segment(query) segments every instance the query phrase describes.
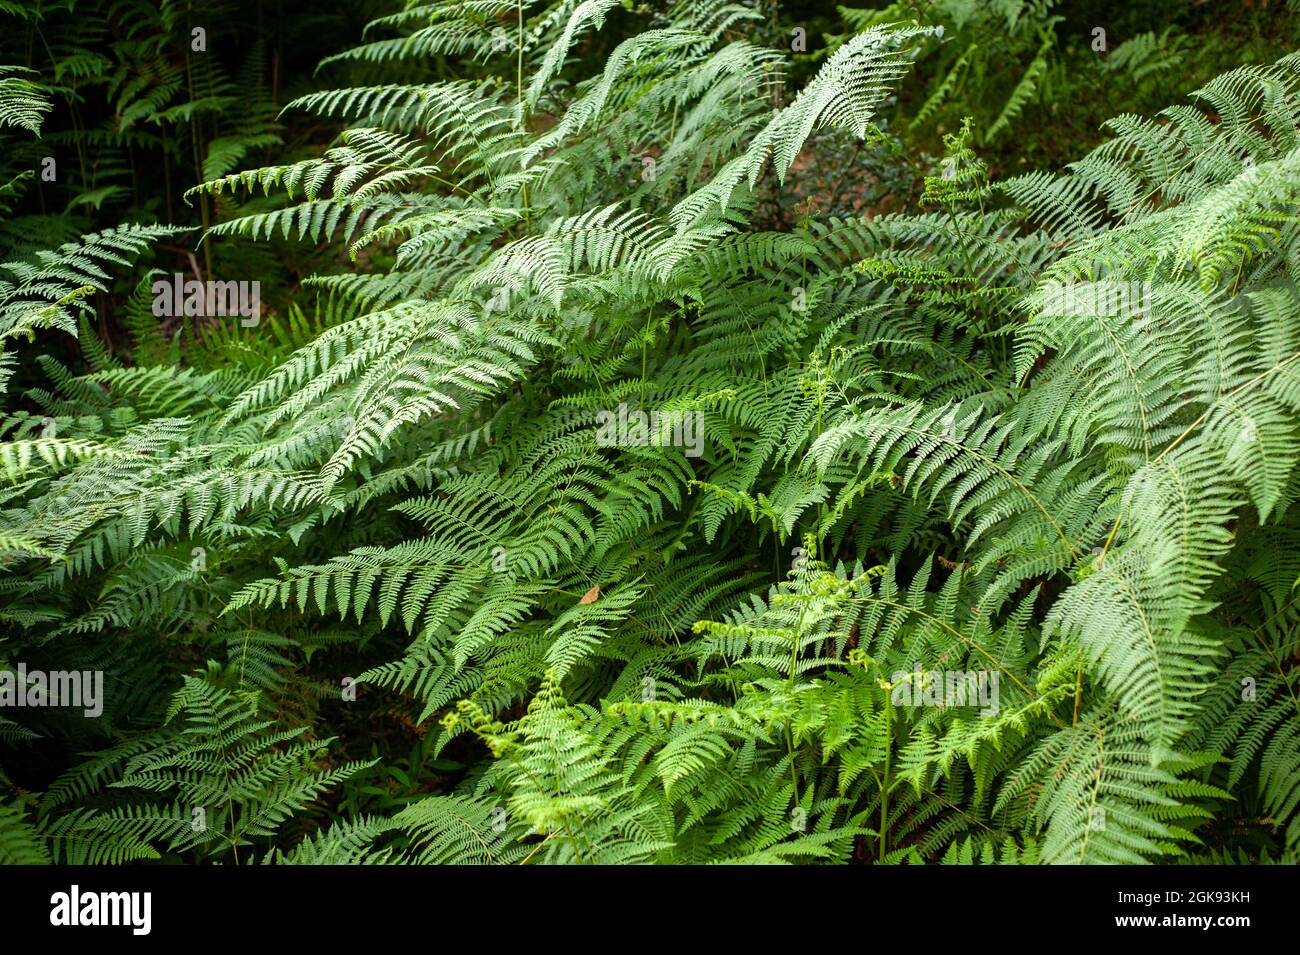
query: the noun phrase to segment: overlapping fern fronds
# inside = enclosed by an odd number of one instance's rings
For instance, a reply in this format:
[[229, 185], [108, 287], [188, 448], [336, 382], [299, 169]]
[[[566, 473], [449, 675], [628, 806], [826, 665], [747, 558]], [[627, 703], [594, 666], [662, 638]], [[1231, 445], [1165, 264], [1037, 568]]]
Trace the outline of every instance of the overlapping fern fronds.
[[[210, 234], [255, 242], [274, 234], [330, 243], [362, 272], [323, 274], [310, 283], [343, 304], [329, 327], [284, 331], [278, 354], [206, 370], [107, 363], [81, 376], [51, 362], [52, 391], [32, 391], [61, 441], [33, 436], [41, 417], [14, 414], [0, 527], [0, 614], [43, 652], [83, 638], [100, 650], [130, 628], [201, 649], [207, 669], [186, 679], [168, 721], [95, 756], [31, 806], [7, 806], [4, 852], [26, 858], [213, 857], [254, 844], [269, 862], [1143, 862], [1219, 858], [1238, 803], [1252, 807], [1256, 856], [1296, 861], [1300, 827], [1293, 592], [1300, 573], [1294, 528], [1300, 408], [1300, 56], [1230, 72], [1156, 118], [1117, 117], [1110, 140], [1062, 171], [992, 181], [974, 143], [1000, 135], [1048, 69], [1047, 39], [996, 119], [947, 137], [948, 157], [914, 211], [780, 226], [762, 207], [829, 130], [869, 138], [932, 30], [912, 22], [875, 22], [841, 44], [797, 97], [778, 106], [782, 60], [736, 33], [755, 10], [714, 2], [663, 6], [662, 21], [609, 37], [603, 69], [583, 74], [575, 46], [612, 29], [611, 3], [423, 4], [377, 22], [372, 40], [325, 64], [423, 62], [449, 53], [486, 62], [490, 76], [326, 89], [291, 106], [352, 123], [323, 155], [234, 173], [223, 160], [194, 192], [236, 210]], [[364, 705], [411, 728], [419, 766], [473, 753], [474, 765], [435, 792], [324, 749], [367, 750], [328, 726]], [[69, 295], [45, 263], [10, 268], [23, 310], [11, 332], [72, 327]], [[88, 285], [120, 247], [161, 233], [102, 234], [63, 257]], [[651, 411], [680, 430], [607, 441], [601, 427]], [[931, 673], [958, 674], [984, 696], [936, 697]], [[306, 808], [334, 783], [344, 790], [329, 821]], [[328, 675], [322, 684], [295, 680], [299, 654]], [[95, 793], [94, 812], [69, 810], [65, 792]], [[201, 831], [189, 826], [193, 808], [220, 804]], [[297, 741], [310, 721], [322, 743]]]

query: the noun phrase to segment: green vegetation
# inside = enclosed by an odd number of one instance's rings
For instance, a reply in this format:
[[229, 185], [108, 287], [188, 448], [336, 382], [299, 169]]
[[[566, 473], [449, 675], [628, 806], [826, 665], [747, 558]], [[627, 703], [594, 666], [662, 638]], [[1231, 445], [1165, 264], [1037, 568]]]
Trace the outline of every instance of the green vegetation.
[[385, 863], [1297, 863], [1300, 855], [1300, 235], [1300, 58], [1295, 5], [908, 0], [873, 9], [712, 1], [518, 0], [351, 5], [73, 1], [0, 5], [0, 383], [0, 863]]

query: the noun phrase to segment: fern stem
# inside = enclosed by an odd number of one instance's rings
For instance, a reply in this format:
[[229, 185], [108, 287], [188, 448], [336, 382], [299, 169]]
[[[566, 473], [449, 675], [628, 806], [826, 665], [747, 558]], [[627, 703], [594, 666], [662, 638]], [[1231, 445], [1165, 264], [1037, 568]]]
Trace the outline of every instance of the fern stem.
[[1212, 409], [1225, 400], [1229, 400], [1300, 358], [1300, 351], [1275, 365], [1239, 386], [1232, 391], [1215, 399], [1197, 418], [1154, 459], [1155, 464], [1161, 461], [1167, 454], [1173, 450], [1204, 422]]
[[887, 839], [891, 761], [893, 741], [892, 701], [887, 693], [884, 706], [885, 728], [885, 750], [881, 794], [880, 820], [878, 827], [878, 863], [884, 860], [887, 850]]
[[[995, 657], [978, 643], [944, 621], [917, 608], [874, 596], [851, 597], [848, 602], [852, 603], [860, 600], [879, 604], [923, 617], [929, 622], [949, 632], [984, 656], [995, 665], [998, 670], [1009, 678], [1033, 699], [1038, 699], [1039, 695], [1024, 684]], [[1052, 716], [1053, 720], [1063, 727], [1059, 720]]]
[[[526, 128], [526, 113], [527, 105], [523, 82], [524, 19], [523, 0], [517, 0], [516, 7], [518, 21], [517, 26], [517, 53], [516, 60], [517, 102], [519, 113], [519, 130], [522, 134]], [[525, 219], [525, 229], [531, 232], [531, 214], [528, 185], [526, 180], [522, 186], [521, 193]]]

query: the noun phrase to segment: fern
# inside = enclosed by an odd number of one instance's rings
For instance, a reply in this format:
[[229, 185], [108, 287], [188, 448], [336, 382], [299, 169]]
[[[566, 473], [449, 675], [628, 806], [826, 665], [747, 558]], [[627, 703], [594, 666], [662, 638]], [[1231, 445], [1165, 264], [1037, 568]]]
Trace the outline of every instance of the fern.
[[[101, 669], [113, 691], [101, 724], [27, 710], [0, 724], [4, 755], [39, 736], [68, 754], [66, 771], [29, 791], [0, 775], [0, 857], [22, 862], [262, 862], [275, 864], [1120, 863], [1294, 861], [1300, 848], [1300, 716], [1295, 709], [1300, 279], [1300, 56], [1229, 70], [1165, 111], [1121, 110], [1065, 169], [1006, 172], [1006, 150], [1057, 96], [1068, 49], [1049, 3], [958, 4], [843, 12], [854, 32], [793, 63], [766, 44], [760, 7], [712, 2], [620, 10], [604, 0], [523, 3], [413, 4], [377, 19], [356, 46], [326, 58], [316, 86], [270, 92], [260, 40], [234, 63], [132, 40], [117, 59], [59, 48], [39, 77], [0, 77], [0, 121], [39, 135], [48, 97], [108, 96], [115, 122], [82, 133], [109, 158], [58, 192], [69, 212], [39, 212], [25, 176], [0, 201], [24, 210], [0, 267], [0, 335], [8, 402], [0, 426], [1, 663]], [[154, 276], [211, 276], [239, 264], [268, 282], [267, 313], [253, 329], [211, 317], [153, 315]], [[204, 229], [192, 251], [180, 225], [109, 226], [137, 183], [121, 163], [157, 148], [192, 212], [175, 219]], [[1080, 82], [1122, 77], [1145, 96], [1180, 62], [1188, 37], [1141, 32], [1088, 65]], [[829, 153], [848, 194], [881, 177], [888, 202], [818, 207], [811, 167]], [[142, 31], [177, 28], [179, 11], [165, 4]]]

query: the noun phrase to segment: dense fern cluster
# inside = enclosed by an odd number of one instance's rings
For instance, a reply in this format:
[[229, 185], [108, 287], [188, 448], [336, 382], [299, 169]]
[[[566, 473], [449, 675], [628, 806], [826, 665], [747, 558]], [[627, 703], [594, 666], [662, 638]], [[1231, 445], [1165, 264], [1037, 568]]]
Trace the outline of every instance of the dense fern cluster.
[[[103, 716], [49, 708], [0, 715], [0, 858], [8, 861], [523, 862], [1132, 862], [1300, 861], [1297, 460], [1300, 447], [1300, 53], [1226, 72], [1156, 116], [1118, 115], [1103, 143], [1062, 170], [995, 177], [980, 152], [1014, 122], [1062, 43], [1046, 3], [1001, 3], [992, 15], [1033, 26], [1040, 51], [995, 112], [950, 128], [906, 210], [841, 217], [804, 201], [792, 222], [773, 212], [819, 146], [845, 137], [897, 143], [898, 97], [920, 62], [946, 63], [906, 124], [932, 123], [964, 73], [986, 69], [955, 3], [852, 12], [809, 80], [791, 94], [789, 52], [754, 39], [771, 27], [766, 5], [695, 0], [628, 9], [613, 0], [434, 2], [379, 16], [359, 44], [322, 65], [363, 79], [300, 95], [283, 114], [342, 129], [327, 149], [248, 169], [245, 158], [282, 140], [269, 124], [211, 151], [186, 199], [202, 210], [206, 273], [244, 281], [293, 241], [337, 251], [249, 328], [218, 319], [159, 335], [148, 268], [128, 263], [177, 232], [171, 224], [111, 227], [47, 251], [20, 248], [0, 269], [0, 325], [10, 386], [0, 453], [6, 475], [0, 508], [0, 666], [105, 672]], [[45, 79], [12, 66], [0, 73], [0, 122], [31, 140], [59, 92]], [[1167, 42], [1137, 37], [1096, 68], [1145, 78], [1166, 69]], [[90, 323], [97, 299], [125, 275], [127, 347], [107, 347]], [[82, 368], [23, 343], [79, 334]], [[701, 423], [701, 453], [646, 425], [653, 420]]]

